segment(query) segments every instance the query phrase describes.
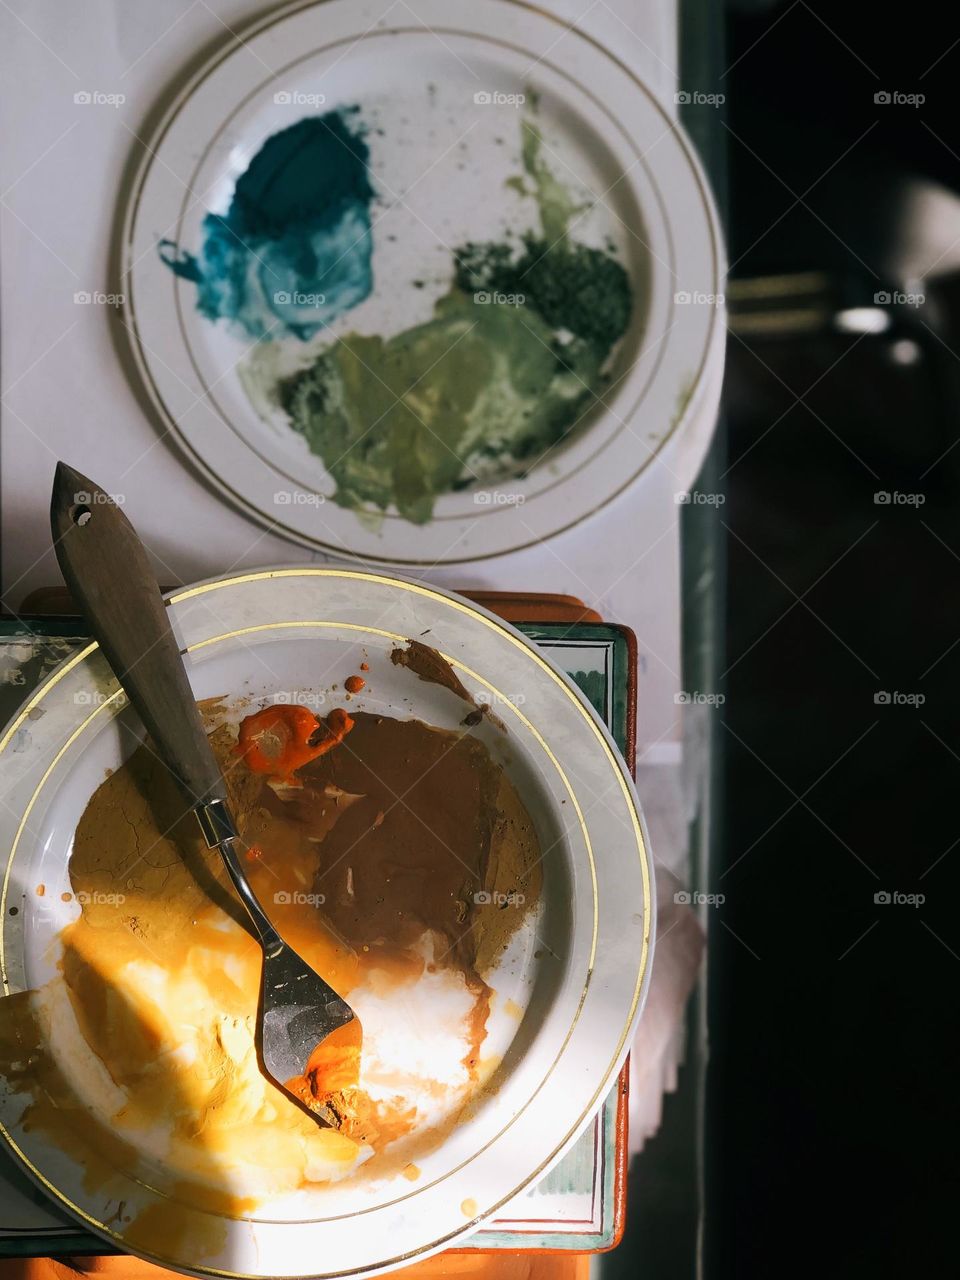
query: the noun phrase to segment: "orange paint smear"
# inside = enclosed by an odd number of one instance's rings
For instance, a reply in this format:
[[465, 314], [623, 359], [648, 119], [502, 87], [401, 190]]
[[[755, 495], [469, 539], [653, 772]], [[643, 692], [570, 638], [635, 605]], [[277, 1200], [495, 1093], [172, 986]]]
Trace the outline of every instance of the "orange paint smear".
[[274, 705], [244, 719], [240, 724], [237, 750], [251, 771], [276, 778], [290, 785], [296, 785], [295, 774], [297, 770], [339, 745], [354, 726], [354, 720], [341, 708], [335, 708], [323, 722], [303, 705]]
[[368, 1138], [366, 1117], [356, 1105], [359, 1095], [359, 1088], [362, 1029], [359, 1019], [355, 1019], [329, 1034], [311, 1053], [302, 1075], [291, 1078], [284, 1087], [312, 1111], [326, 1110], [327, 1115], [346, 1136], [364, 1140]]

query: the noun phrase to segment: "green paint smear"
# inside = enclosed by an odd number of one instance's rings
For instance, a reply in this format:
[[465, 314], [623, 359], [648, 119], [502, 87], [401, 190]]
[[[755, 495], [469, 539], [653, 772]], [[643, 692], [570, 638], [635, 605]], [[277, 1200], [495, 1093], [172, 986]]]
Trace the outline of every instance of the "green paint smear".
[[578, 204], [567, 189], [555, 176], [543, 158], [544, 143], [541, 132], [530, 119], [526, 118], [521, 123], [521, 161], [528, 180], [520, 176], [508, 179], [506, 185], [522, 195], [533, 195], [537, 204], [544, 236], [551, 245], [567, 236], [570, 220], [589, 205]]
[[459, 287], [469, 292], [483, 291], [524, 297], [527, 305], [537, 311], [549, 325], [596, 344], [606, 354], [626, 330], [632, 310], [632, 291], [626, 271], [611, 255], [595, 248], [566, 241], [551, 244], [545, 239], [527, 236], [521, 256], [516, 259], [509, 244], [468, 244], [458, 251], [456, 280]]
[[543, 156], [544, 140], [534, 122], [522, 121], [521, 156], [524, 174], [507, 183], [536, 202], [541, 228], [515, 244], [508, 241], [464, 245], [455, 252], [453, 288], [437, 303], [433, 319], [389, 338], [350, 334], [322, 352], [310, 367], [278, 382], [275, 398], [336, 482], [335, 502], [362, 511], [396, 509], [405, 518], [420, 525], [430, 520], [437, 495], [472, 485], [521, 477], [555, 444], [573, 431], [607, 384], [606, 370], [613, 348], [629, 326], [633, 302], [629, 275], [610, 253], [571, 240], [570, 222], [582, 208], [552, 173]]
[[603, 355], [595, 344], [575, 339], [562, 347], [541, 315], [525, 306], [480, 304], [456, 289], [438, 303], [434, 319], [390, 338], [351, 334], [323, 353], [310, 368], [280, 382], [279, 402], [338, 485], [334, 500], [347, 508], [370, 502], [384, 511], [392, 502], [403, 517], [420, 525], [430, 519], [437, 494], [465, 487], [486, 473], [522, 475], [529, 464], [564, 435], [594, 400]]

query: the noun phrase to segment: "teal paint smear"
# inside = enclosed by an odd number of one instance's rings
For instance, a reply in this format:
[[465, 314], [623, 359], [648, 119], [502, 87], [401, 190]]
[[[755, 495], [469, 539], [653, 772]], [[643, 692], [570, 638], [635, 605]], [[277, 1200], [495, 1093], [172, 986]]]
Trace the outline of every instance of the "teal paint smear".
[[291, 335], [303, 341], [368, 297], [373, 287], [370, 204], [375, 194], [369, 180], [369, 150], [354, 106], [309, 117], [269, 137], [238, 180], [227, 215], [209, 213], [203, 221], [203, 242], [197, 256], [164, 239], [158, 246], [161, 260], [180, 277], [197, 285], [197, 310], [211, 321], [224, 319], [255, 340]]

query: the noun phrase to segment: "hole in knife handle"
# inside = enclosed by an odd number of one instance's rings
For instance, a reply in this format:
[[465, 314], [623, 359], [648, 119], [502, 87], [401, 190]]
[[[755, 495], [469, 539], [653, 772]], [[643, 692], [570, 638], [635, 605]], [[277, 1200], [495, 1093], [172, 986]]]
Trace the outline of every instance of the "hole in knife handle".
[[80, 503], [73, 508], [71, 514], [73, 522], [80, 527], [85, 526], [90, 520], [92, 513], [90, 506], [84, 503]]

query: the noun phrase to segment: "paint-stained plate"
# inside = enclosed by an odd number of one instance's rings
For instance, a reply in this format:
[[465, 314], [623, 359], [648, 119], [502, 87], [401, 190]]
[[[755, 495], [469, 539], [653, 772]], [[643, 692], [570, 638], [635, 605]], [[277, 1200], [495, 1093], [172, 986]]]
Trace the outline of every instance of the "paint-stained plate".
[[722, 349], [722, 267], [717, 225], [703, 177], [684, 138], [649, 91], [624, 65], [588, 37], [515, 0], [422, 0], [415, 11], [332, 0], [275, 13], [202, 68], [168, 109], [150, 143], [128, 207], [123, 243], [127, 317], [137, 363], [164, 426], [228, 499], [306, 546], [381, 562], [417, 564], [464, 561], [507, 552], [568, 528], [609, 503], [641, 474], [716, 392], [717, 352]]
[[[17, 1053], [6, 1030], [1, 1040], [0, 1125], [11, 1150], [53, 1196], [111, 1242], [169, 1267], [206, 1275], [333, 1276], [390, 1269], [452, 1244], [540, 1176], [570, 1146], [605, 1096], [626, 1055], [649, 979], [653, 923], [651, 863], [632, 786], [607, 732], [580, 693], [517, 632], [482, 609], [450, 594], [357, 569], [266, 570], [184, 589], [171, 597], [171, 616], [197, 697], [301, 697], [367, 662], [368, 682], [355, 707], [455, 728], [464, 720], [462, 698], [390, 661], [397, 641], [426, 632], [472, 696], [495, 704], [502, 725], [487, 717], [475, 728], [517, 787], [536, 826], [543, 857], [543, 889], [528, 939], [499, 960], [493, 982], [510, 1028], [496, 1070], [447, 1137], [408, 1168], [316, 1186], [238, 1206], [242, 1128], [234, 1148], [203, 1150], [205, 1130], [199, 1125], [196, 1138], [211, 1194], [185, 1193], [172, 1174], [162, 1126], [143, 1131], [121, 1115], [102, 1150], [89, 1151], [89, 1114], [108, 1114], [116, 1088], [72, 1021], [70, 1001], [56, 1001], [62, 927], [77, 911], [66, 869], [76, 825], [94, 789], [131, 749], [120, 692], [95, 644], [68, 661], [34, 694], [0, 741], [4, 783], [0, 828], [9, 856], [4, 867], [0, 958], [6, 995], [42, 988], [57, 1031], [48, 1038], [56, 1067], [81, 1101], [52, 1132], [30, 1108], [50, 1066], [31, 1076], [28, 1049]], [[421, 1012], [423, 1035], [432, 1034], [430, 1013]], [[11, 1012], [0, 1025], [17, 1025]]]

